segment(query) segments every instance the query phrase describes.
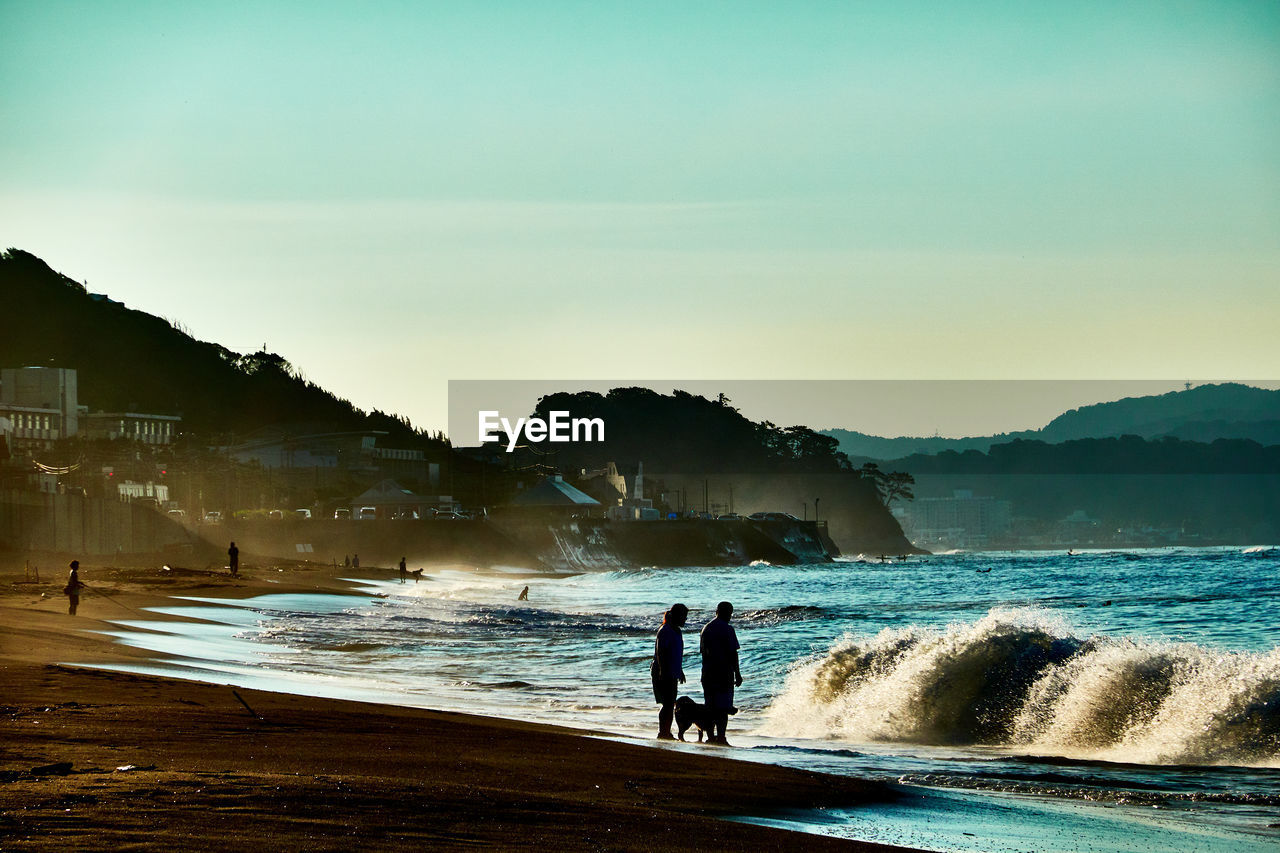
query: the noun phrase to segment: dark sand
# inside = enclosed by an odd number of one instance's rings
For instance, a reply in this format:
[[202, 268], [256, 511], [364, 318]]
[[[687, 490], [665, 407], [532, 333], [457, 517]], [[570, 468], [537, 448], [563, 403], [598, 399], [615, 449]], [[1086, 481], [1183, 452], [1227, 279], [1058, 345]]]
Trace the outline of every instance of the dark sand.
[[59, 665], [126, 660], [143, 656], [90, 632], [107, 628], [99, 619], [138, 618], [127, 610], [164, 602], [169, 594], [243, 596], [292, 590], [341, 589], [331, 569], [299, 566], [246, 567], [239, 582], [217, 573], [170, 571], [149, 567], [114, 569], [85, 565], [81, 577], [102, 595], [85, 594], [76, 618], [66, 614], [65, 571], [43, 572], [43, 584], [23, 583], [23, 568], [0, 574], [0, 849], [239, 849], [288, 850], [538, 848], [555, 850], [708, 849], [777, 850], [883, 850], [896, 849], [721, 820], [721, 816], [761, 816], [785, 808], [848, 807], [892, 796], [875, 783], [732, 760], [728, 751], [705, 747], [661, 748], [597, 739], [576, 731], [492, 718], [290, 695]]

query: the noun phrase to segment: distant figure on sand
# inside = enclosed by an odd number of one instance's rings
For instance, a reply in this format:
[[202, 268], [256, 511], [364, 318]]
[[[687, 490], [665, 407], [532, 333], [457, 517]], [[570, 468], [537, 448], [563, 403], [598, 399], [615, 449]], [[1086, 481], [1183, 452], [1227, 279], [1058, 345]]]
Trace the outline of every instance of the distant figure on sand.
[[356, 569], [360, 569], [360, 560], [358, 554], [355, 554], [352, 559], [352, 568]]
[[700, 643], [702, 662], [701, 679], [712, 728], [708, 742], [727, 746], [726, 730], [728, 716], [734, 712], [734, 688], [741, 685], [743, 681], [740, 671], [738, 653], [740, 646], [734, 628], [729, 624], [734, 608], [730, 602], [722, 601], [716, 607], [717, 616], [702, 629]]
[[400, 583], [402, 584], [406, 582], [408, 572], [406, 559], [403, 555], [399, 563], [399, 573]]
[[350, 568], [351, 562], [350, 555], [344, 555], [344, 568]]
[[239, 550], [233, 540], [228, 549], [229, 564], [231, 576], [235, 577], [238, 576], [239, 562]]
[[685, 682], [686, 678], [682, 667], [683, 645], [682, 626], [687, 622], [688, 608], [681, 603], [675, 603], [664, 615], [663, 623], [656, 635], [654, 656], [651, 666], [651, 676], [655, 700], [660, 706], [658, 739], [675, 740], [671, 731], [679, 683]]
[[529, 597], [529, 586], [525, 585], [519, 595], [518, 598], [519, 601], [527, 601]]
[[85, 586], [80, 580], [78, 575], [79, 565], [77, 559], [70, 562], [70, 571], [68, 583], [64, 588], [64, 593], [68, 596], [69, 602], [69, 615], [76, 616], [79, 600], [79, 590]]

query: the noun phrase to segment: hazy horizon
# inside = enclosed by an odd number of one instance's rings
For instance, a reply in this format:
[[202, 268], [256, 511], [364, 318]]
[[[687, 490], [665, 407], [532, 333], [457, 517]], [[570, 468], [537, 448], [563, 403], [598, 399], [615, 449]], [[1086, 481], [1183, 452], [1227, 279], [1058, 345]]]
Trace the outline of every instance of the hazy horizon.
[[[500, 411], [503, 416], [524, 416], [532, 412], [539, 396], [557, 392], [606, 392], [614, 388], [640, 386], [665, 394], [680, 390], [714, 400], [721, 392], [748, 420], [773, 422], [780, 426], [804, 425], [816, 430], [844, 429], [887, 438], [920, 437], [968, 438], [1039, 429], [1071, 409], [1133, 397], [1152, 396], [1185, 389], [1185, 382], [1145, 380], [691, 380], [634, 379], [601, 381], [559, 380], [462, 380], [449, 382], [449, 437], [456, 446], [474, 446], [477, 411]], [[1249, 381], [1241, 383], [1269, 390], [1280, 390], [1280, 381]]]

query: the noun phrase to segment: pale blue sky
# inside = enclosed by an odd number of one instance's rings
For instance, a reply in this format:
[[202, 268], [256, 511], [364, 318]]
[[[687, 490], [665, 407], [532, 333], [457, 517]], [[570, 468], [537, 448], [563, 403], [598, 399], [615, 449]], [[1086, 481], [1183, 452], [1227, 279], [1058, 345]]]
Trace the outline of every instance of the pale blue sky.
[[244, 351], [267, 343], [319, 382], [360, 405], [403, 412], [425, 427], [445, 426], [445, 380], [468, 378], [1202, 378], [1280, 376], [1280, 5], [1273, 3], [295, 3], [0, 3], [0, 243], [24, 248], [129, 305], [180, 320], [196, 335]]

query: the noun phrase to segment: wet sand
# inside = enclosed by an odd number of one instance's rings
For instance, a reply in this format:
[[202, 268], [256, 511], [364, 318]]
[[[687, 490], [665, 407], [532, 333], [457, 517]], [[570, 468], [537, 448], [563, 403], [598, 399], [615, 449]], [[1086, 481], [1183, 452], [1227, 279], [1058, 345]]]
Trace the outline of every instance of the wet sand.
[[42, 571], [42, 583], [25, 583], [23, 569], [0, 571], [0, 720], [0, 846], [9, 849], [375, 849], [538, 848], [565, 850], [738, 849], [764, 850], [898, 850], [725, 820], [725, 816], [762, 816], [789, 808], [844, 807], [891, 798], [891, 792], [875, 783], [732, 760], [711, 747], [662, 748], [604, 740], [579, 731], [486, 717], [273, 693], [65, 665], [150, 657], [91, 632], [109, 628], [100, 620], [138, 617], [139, 608], [165, 603], [171, 595], [244, 597], [272, 592], [342, 590], [341, 570], [301, 565], [246, 567], [237, 581], [223, 572], [97, 567], [86, 562], [80, 575], [89, 586], [75, 618], [66, 613], [65, 570]]

